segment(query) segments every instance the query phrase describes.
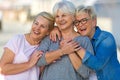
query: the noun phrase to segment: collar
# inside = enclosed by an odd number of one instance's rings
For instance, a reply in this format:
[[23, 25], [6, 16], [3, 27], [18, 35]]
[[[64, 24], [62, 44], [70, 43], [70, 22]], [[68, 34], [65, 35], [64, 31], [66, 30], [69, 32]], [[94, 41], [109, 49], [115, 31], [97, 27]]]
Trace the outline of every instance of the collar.
[[92, 39], [93, 40], [99, 39], [98, 38], [101, 32], [101, 29], [97, 26], [96, 25], [95, 32], [95, 33]]

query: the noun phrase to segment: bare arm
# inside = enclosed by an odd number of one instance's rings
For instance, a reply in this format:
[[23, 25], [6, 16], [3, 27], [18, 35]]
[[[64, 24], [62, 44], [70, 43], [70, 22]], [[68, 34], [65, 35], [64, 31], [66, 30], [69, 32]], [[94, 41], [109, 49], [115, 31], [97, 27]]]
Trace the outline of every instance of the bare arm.
[[77, 54], [81, 57], [79, 58], [83, 59], [85, 55], [85, 51], [86, 52], [84, 48], [81, 47], [81, 49], [77, 51]]
[[57, 40], [57, 36], [60, 41], [61, 39], [61, 33], [59, 29], [58, 30], [57, 25], [50, 33], [50, 38], [52, 41], [56, 41]]
[[48, 64], [58, 59], [62, 56], [65, 55], [70, 54], [76, 50], [80, 48], [76, 48], [79, 46], [76, 42], [72, 41], [69, 43], [68, 44], [69, 40], [64, 41], [66, 42], [64, 46], [64, 43], [63, 45], [61, 41], [61, 45], [62, 44], [60, 48], [60, 49], [54, 51], [48, 52], [47, 53], [45, 56], [46, 60]]
[[62, 53], [60, 48], [59, 50], [58, 48], [58, 50], [47, 52], [45, 55], [46, 62], [49, 64], [60, 58], [60, 57], [64, 55]]
[[14, 64], [13, 62], [15, 55], [10, 49], [6, 48], [4, 49], [4, 53], [0, 61], [0, 65], [1, 71], [0, 73], [7, 75], [14, 74], [16, 74], [24, 71], [29, 69], [35, 65], [37, 61], [37, 60], [42, 56], [38, 53], [32, 55], [30, 60], [27, 62], [16, 64], [18, 63]]
[[73, 66], [75, 69], [76, 70], [80, 69], [79, 68], [82, 64], [80, 57], [75, 53], [71, 53], [73, 54], [69, 54], [69, 57]]
[[[73, 66], [77, 71], [78, 69], [81, 65], [82, 63], [80, 57], [73, 51], [78, 51], [80, 49], [78, 44], [76, 44], [78, 43], [73, 41], [67, 40], [63, 40], [60, 44], [62, 49], [63, 46], [68, 47], [69, 47], [68, 51], [66, 52], [71, 53], [71, 54], [69, 54], [69, 57]], [[69, 50], [73, 50], [72, 54], [71, 52], [69, 52]], [[69, 45], [68, 46], [68, 44], [69, 44]]]

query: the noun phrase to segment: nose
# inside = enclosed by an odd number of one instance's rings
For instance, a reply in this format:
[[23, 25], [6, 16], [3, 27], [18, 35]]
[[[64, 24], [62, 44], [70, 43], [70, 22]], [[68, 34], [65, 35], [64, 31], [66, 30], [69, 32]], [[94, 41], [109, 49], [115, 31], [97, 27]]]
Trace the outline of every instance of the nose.
[[40, 24], [39, 26], [38, 24], [36, 27], [36, 30], [40, 30], [41, 28]]
[[57, 19], [60, 21], [64, 20], [63, 19], [61, 16]]

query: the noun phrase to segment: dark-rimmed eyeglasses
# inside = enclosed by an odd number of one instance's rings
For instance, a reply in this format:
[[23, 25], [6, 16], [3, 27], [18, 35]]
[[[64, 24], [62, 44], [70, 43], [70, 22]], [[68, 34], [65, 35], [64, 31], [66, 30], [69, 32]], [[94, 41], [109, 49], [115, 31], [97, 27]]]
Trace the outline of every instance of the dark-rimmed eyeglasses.
[[81, 26], [87, 23], [87, 21], [91, 18], [82, 18], [84, 19], [74, 21], [74, 25], [77, 26], [81, 25], [79, 26]]

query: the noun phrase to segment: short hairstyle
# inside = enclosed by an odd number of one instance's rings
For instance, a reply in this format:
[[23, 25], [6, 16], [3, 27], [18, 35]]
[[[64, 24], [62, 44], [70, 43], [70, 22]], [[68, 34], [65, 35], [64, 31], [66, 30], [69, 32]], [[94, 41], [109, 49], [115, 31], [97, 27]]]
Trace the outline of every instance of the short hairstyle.
[[92, 19], [95, 19], [97, 16], [95, 11], [93, 7], [91, 6], [85, 6], [81, 5], [77, 7], [76, 11], [76, 15], [82, 12], [84, 12], [88, 14]]
[[48, 12], [42, 11], [44, 12], [40, 12], [35, 18], [33, 22], [40, 16], [41, 16], [48, 20], [49, 22], [49, 30], [51, 31], [54, 27], [54, 19], [53, 15]]
[[56, 3], [53, 8], [53, 15], [55, 16], [58, 10], [60, 10], [66, 13], [71, 14], [75, 16], [75, 11], [76, 9], [73, 3], [69, 1], [61, 1], [57, 3]]

